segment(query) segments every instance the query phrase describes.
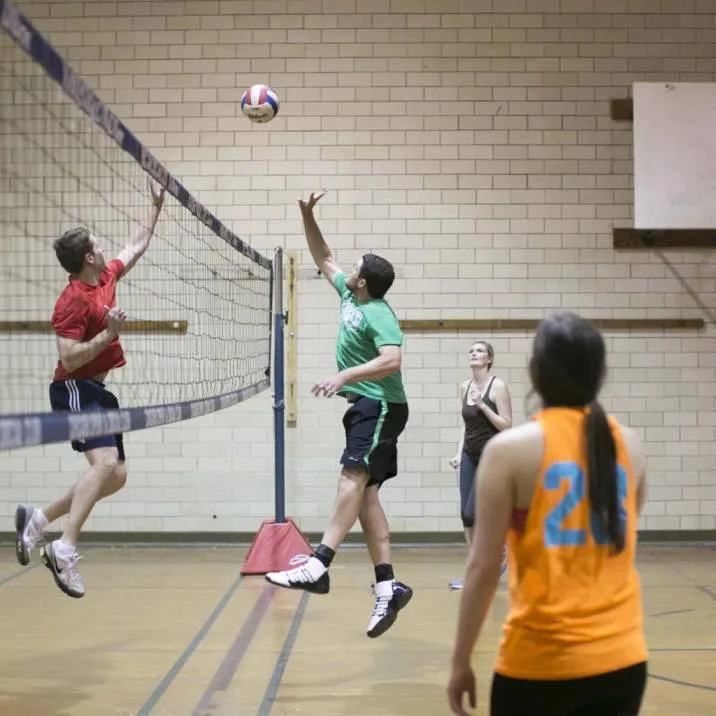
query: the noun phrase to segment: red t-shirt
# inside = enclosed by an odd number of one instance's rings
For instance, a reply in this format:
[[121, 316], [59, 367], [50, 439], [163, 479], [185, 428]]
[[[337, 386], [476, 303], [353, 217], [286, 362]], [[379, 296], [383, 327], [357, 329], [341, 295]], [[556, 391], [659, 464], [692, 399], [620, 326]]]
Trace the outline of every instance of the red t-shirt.
[[[111, 308], [116, 305], [116, 284], [124, 269], [123, 262], [117, 258], [108, 263], [100, 275], [99, 282], [96, 286], [88, 284], [74, 277], [70, 277], [69, 283], [57, 299], [52, 317], [52, 325], [57, 336], [69, 338], [84, 342], [92, 339], [104, 330], [107, 326], [104, 306]], [[54, 375], [54, 380], [90, 378], [126, 364], [118, 336], [95, 358], [69, 374], [59, 360]]]

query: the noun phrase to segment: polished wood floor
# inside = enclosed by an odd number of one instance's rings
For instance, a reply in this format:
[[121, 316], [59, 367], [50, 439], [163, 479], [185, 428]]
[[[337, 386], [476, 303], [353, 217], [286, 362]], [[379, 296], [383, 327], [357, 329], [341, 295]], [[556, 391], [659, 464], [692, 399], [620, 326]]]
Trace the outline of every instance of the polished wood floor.
[[[394, 559], [399, 578], [415, 587], [415, 597], [390, 631], [375, 641], [364, 636], [373, 603], [371, 591], [372, 571], [364, 549], [344, 548], [332, 570], [332, 591], [324, 597], [273, 589], [260, 577], [239, 577], [244, 551], [236, 548], [115, 548], [86, 548], [80, 566], [88, 592], [83, 600], [72, 600], [59, 591], [35, 552], [32, 567], [20, 568], [10, 548], [0, 548], [0, 716], [321, 716], [386, 715], [437, 716], [448, 713], [444, 694], [459, 597], [446, 586], [450, 579], [461, 574], [464, 550], [444, 547], [396, 549]], [[652, 672], [642, 714], [665, 716], [714, 716], [716, 712], [716, 550], [712, 547], [642, 546], [639, 553]], [[505, 609], [505, 593], [501, 588], [475, 658], [482, 700], [476, 713], [485, 714], [493, 658]]]

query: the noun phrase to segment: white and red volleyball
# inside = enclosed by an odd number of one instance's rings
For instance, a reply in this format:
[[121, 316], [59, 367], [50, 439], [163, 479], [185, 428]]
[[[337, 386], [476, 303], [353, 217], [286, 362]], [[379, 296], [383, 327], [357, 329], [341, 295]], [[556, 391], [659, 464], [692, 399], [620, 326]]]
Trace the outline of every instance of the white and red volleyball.
[[278, 112], [280, 104], [279, 98], [276, 92], [268, 86], [263, 84], [257, 84], [246, 89], [241, 98], [241, 108], [244, 115], [253, 122], [258, 123], [264, 123], [269, 121], [275, 117]]

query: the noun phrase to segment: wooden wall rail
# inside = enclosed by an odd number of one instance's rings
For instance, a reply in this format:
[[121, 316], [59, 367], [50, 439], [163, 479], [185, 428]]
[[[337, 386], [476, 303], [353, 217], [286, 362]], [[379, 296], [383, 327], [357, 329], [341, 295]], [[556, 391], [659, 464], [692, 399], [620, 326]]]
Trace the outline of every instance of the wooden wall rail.
[[[540, 319], [527, 319], [514, 318], [510, 319], [409, 319], [400, 321], [401, 329], [405, 332], [441, 332], [454, 331], [495, 332], [535, 330], [539, 324]], [[664, 330], [698, 330], [703, 328], [705, 324], [704, 320], [700, 318], [596, 318], [591, 321], [599, 328], [605, 331], [616, 330], [641, 330], [645, 331]]]
[[[173, 334], [186, 334], [188, 330], [188, 320], [167, 320], [163, 321], [135, 320], [126, 323], [122, 330], [123, 333]], [[32, 333], [52, 333], [53, 329], [50, 321], [0, 321], [0, 333]]]

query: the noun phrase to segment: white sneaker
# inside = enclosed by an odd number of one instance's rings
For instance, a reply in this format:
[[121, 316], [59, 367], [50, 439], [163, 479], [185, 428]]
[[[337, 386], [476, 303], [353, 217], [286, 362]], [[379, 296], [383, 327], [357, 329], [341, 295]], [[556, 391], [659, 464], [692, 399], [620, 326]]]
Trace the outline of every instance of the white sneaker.
[[328, 594], [330, 587], [330, 581], [327, 568], [316, 557], [312, 556], [301, 565], [293, 569], [279, 572], [270, 572], [265, 574], [266, 581], [281, 587], [302, 590], [317, 594]]
[[30, 563], [30, 554], [42, 538], [42, 529], [39, 523], [39, 510], [21, 505], [18, 505], [15, 512], [16, 544], [15, 542], [16, 556], [17, 560], [21, 565], [26, 566]]
[[57, 586], [65, 593], [69, 596], [75, 598], [82, 598], [85, 594], [85, 589], [80, 575], [76, 568], [77, 563], [81, 557], [75, 553], [68, 556], [62, 556], [57, 553], [57, 541], [53, 541], [41, 549], [41, 559], [44, 564], [52, 573]]
[[[503, 576], [507, 568], [507, 557], [506, 548], [503, 548], [501, 555], [500, 576], [501, 578]], [[455, 590], [463, 590], [463, 578], [458, 578], [450, 581], [449, 584], [450, 589]]]
[[376, 597], [376, 600], [366, 634], [371, 638], [378, 637], [387, 631], [394, 623], [400, 610], [405, 607], [412, 598], [413, 594], [412, 588], [395, 580], [385, 580], [374, 584], [372, 589]]

